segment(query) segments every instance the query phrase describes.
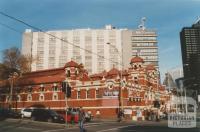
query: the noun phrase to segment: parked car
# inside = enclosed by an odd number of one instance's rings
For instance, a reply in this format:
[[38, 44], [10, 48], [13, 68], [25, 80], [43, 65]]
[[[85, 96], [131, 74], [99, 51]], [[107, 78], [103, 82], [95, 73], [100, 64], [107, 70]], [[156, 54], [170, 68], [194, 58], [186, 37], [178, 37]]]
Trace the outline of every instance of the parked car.
[[49, 109], [35, 109], [32, 111], [31, 118], [33, 121], [43, 121], [52, 122], [61, 123], [65, 123], [65, 121], [63, 117], [54, 111]]
[[3, 118], [20, 118], [21, 116], [21, 114], [10, 109], [0, 109], [0, 117]]
[[21, 110], [21, 117], [24, 118], [31, 118], [31, 115], [34, 109], [35, 108], [25, 108]]

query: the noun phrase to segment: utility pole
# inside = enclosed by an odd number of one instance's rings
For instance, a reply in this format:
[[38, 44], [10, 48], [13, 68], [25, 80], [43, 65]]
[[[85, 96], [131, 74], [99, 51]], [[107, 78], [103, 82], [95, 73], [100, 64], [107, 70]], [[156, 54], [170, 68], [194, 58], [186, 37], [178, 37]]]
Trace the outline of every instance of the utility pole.
[[64, 92], [65, 97], [65, 101], [66, 115], [66, 127], [68, 125], [67, 120], [68, 114], [67, 116], [68, 108], [67, 110], [68, 106], [68, 102], [66, 101], [68, 101], [68, 97], [71, 97], [71, 85], [70, 87], [69, 82], [67, 79], [63, 82], [62, 83], [62, 92]]
[[123, 86], [123, 65], [124, 67], [123, 60], [123, 47], [121, 47], [121, 54], [119, 51], [116, 47], [116, 46], [113, 45], [108, 42], [109, 43], [105, 43], [112, 47], [116, 50], [120, 58], [121, 73], [120, 74], [120, 80], [119, 95], [119, 106], [121, 111], [123, 111], [123, 88], [122, 90]]
[[15, 72], [11, 74], [11, 76], [10, 74], [8, 79], [10, 83], [10, 87], [9, 100], [9, 109], [12, 109], [12, 104], [13, 98], [12, 100], [13, 94], [14, 81], [18, 75], [18, 74], [19, 73]]
[[9, 108], [11, 111], [12, 107], [12, 102], [13, 88], [13, 78], [11, 77], [9, 77], [10, 84], [10, 88], [9, 99]]

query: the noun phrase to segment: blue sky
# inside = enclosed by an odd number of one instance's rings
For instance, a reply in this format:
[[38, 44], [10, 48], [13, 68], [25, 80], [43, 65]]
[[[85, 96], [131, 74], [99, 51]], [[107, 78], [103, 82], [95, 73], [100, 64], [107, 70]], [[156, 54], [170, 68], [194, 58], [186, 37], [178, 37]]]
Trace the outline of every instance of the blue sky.
[[[4, 12], [10, 15], [20, 19], [30, 24], [45, 30], [62, 29], [85, 28], [103, 28], [107, 24], [111, 24], [118, 28], [125, 28], [136, 29], [140, 21], [141, 17], [145, 16], [147, 19], [146, 23], [146, 27], [152, 29], [157, 29], [158, 38], [160, 69], [162, 74], [168, 70], [174, 67], [181, 66], [182, 64], [180, 46], [179, 33], [183, 27], [192, 25], [200, 14], [200, 0], [0, 0], [0, 11]], [[15, 46], [21, 48], [22, 33], [27, 27], [17, 22], [0, 15], [0, 49], [1, 53], [4, 49], [9, 48]], [[5, 27], [1, 24], [5, 24], [17, 30], [16, 32]], [[2, 54], [0, 55], [0, 60], [2, 60]]]

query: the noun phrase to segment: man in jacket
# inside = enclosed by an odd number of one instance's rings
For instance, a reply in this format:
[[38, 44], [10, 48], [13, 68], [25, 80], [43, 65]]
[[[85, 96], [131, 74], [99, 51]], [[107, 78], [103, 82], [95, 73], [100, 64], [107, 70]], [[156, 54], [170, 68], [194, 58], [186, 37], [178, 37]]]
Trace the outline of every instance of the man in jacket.
[[80, 132], [85, 132], [84, 124], [85, 120], [85, 113], [83, 109], [81, 107], [79, 110], [79, 124]]

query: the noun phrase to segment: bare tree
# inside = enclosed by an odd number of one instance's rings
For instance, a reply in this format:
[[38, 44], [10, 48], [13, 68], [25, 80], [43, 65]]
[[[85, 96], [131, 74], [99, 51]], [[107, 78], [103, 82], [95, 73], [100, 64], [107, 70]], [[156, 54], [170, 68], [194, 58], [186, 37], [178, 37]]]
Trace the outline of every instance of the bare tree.
[[10, 74], [10, 70], [7, 66], [2, 63], [0, 63], [0, 80], [7, 79], [9, 74]]
[[5, 49], [3, 52], [3, 64], [9, 68], [10, 69], [17, 70], [15, 71], [19, 70], [19, 62], [21, 58], [21, 54], [19, 49], [15, 47], [13, 47], [9, 49]]
[[29, 54], [25, 54], [27, 55], [23, 55], [21, 58], [20, 65], [21, 69], [20, 67], [22, 73], [29, 72], [31, 71], [31, 64], [38, 61], [39, 60], [37, 56], [33, 56]]
[[17, 47], [11, 47], [13, 48], [5, 49], [3, 52], [3, 63], [0, 64], [0, 79], [6, 79], [8, 78], [10, 74], [16, 72], [22, 74], [20, 73], [30, 72], [31, 70], [31, 64], [32, 62], [37, 60], [38, 59], [34, 59], [29, 55], [22, 55], [20, 51]]

